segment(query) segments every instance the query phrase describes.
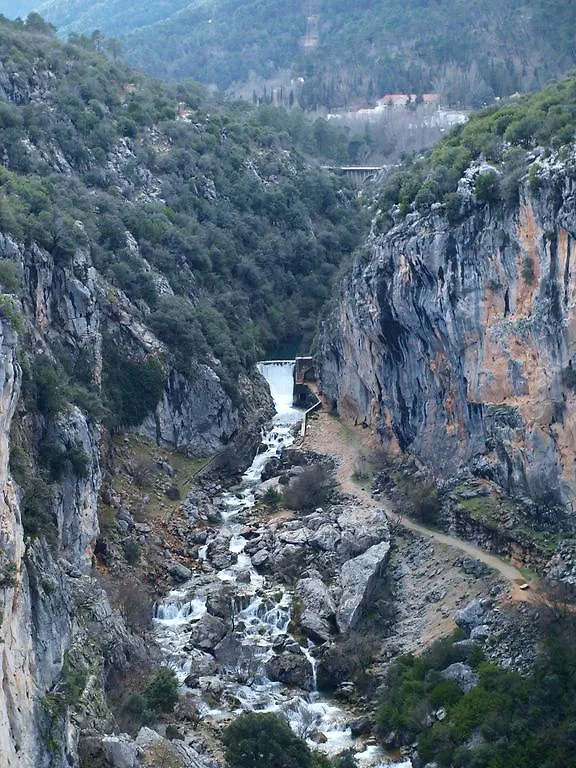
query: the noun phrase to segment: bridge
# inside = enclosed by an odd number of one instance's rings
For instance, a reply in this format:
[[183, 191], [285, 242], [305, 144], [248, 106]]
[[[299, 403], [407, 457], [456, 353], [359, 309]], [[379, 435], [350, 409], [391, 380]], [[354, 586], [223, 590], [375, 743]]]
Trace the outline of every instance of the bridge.
[[322, 166], [323, 169], [328, 170], [338, 175], [348, 176], [355, 185], [360, 186], [367, 180], [378, 173], [388, 169], [390, 166]]

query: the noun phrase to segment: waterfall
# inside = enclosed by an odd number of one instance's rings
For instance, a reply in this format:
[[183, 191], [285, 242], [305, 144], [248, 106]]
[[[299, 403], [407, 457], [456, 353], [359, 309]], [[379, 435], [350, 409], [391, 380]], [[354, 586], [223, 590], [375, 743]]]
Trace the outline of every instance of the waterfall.
[[295, 361], [263, 361], [257, 366], [260, 373], [267, 380], [276, 410], [276, 415], [273, 420], [275, 424], [294, 424], [302, 419], [302, 411], [293, 407], [294, 372], [295, 366]]

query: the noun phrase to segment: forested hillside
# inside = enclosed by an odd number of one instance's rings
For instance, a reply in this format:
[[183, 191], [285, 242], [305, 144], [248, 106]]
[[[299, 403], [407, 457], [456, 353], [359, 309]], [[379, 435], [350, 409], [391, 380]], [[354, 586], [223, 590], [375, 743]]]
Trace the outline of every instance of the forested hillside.
[[41, 18], [33, 14], [25, 26], [18, 22], [0, 22], [0, 190], [0, 230], [20, 242], [34, 242], [53, 256], [56, 264], [72, 265], [78, 249], [87, 252], [98, 273], [124, 293], [141, 319], [167, 345], [180, 371], [188, 370], [193, 359], [215, 365], [231, 393], [237, 376], [277, 344], [308, 345], [314, 330], [318, 308], [329, 296], [331, 280], [360, 239], [363, 219], [354, 194], [303, 157], [329, 152], [332, 158], [346, 160], [346, 138], [324, 121], [308, 124], [299, 112], [289, 116], [267, 107], [254, 111], [244, 105], [221, 106], [210, 100], [192, 84], [172, 91], [110, 61], [85, 47], [61, 44]]
[[[39, 9], [65, 34], [70, 32], [90, 34], [94, 29], [121, 39], [129, 61], [162, 78], [177, 80], [189, 77], [224, 88], [252, 80], [252, 76], [274, 78], [281, 70], [286, 92], [292, 88], [303, 107], [335, 107], [371, 99], [392, 92], [425, 92], [439, 89], [447, 103], [476, 106], [517, 91], [535, 90], [576, 64], [576, 12], [574, 4], [558, 0], [482, 0], [472, 4], [463, 0], [371, 0], [319, 2], [254, 0], [251, 4], [232, 0], [219, 0], [209, 4], [198, 1], [174, 0], [150, 6], [137, 0], [121, 3], [116, 0], [106, 0], [88, 5], [80, 0], [44, 0]], [[307, 46], [301, 45], [308, 34]]]

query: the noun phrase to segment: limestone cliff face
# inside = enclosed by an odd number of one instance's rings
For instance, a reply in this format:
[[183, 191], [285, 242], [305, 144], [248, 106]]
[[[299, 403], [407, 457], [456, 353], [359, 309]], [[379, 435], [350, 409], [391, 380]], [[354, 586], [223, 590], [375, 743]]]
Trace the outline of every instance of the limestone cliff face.
[[78, 626], [74, 616], [73, 584], [89, 566], [93, 544], [98, 532], [96, 502], [100, 481], [97, 442], [82, 413], [76, 407], [58, 418], [51, 427], [53, 439], [67, 443], [72, 440], [83, 447], [89, 462], [81, 477], [69, 471], [54, 488], [52, 497], [47, 502], [52, 508], [58, 523], [57, 539], [51, 551], [43, 540], [25, 542], [23, 530], [20, 493], [9, 473], [10, 430], [20, 390], [21, 372], [16, 360], [16, 336], [9, 323], [3, 321], [0, 327], [0, 483], [2, 490], [0, 501], [0, 636], [2, 640], [0, 659], [0, 751], [3, 766], [30, 768], [76, 764], [75, 759], [66, 757], [75, 753], [77, 732], [70, 720], [70, 713], [65, 706], [55, 712], [50, 710], [49, 695], [55, 695], [67, 657], [78, 633]]
[[[138, 639], [131, 635], [118, 613], [112, 610], [105, 593], [91, 575], [94, 545], [99, 533], [97, 506], [101, 482], [100, 451], [104, 427], [92, 416], [71, 403], [46, 414], [29, 407], [20, 396], [22, 373], [16, 357], [19, 344], [26, 359], [33, 351], [51, 361], [54, 350], [84, 359], [97, 389], [102, 383], [104, 335], [119, 337], [121, 348], [136, 356], [156, 355], [168, 362], [168, 352], [142, 321], [142, 316], [122, 293], [111, 287], [92, 265], [88, 252], [79, 248], [69, 266], [57, 265], [48, 253], [34, 244], [23, 245], [0, 233], [0, 258], [17, 263], [23, 272], [21, 301], [3, 296], [21, 316], [27, 342], [18, 339], [4, 304], [0, 313], [0, 601], [0, 763], [3, 768], [61, 768], [79, 765], [78, 742], [81, 730], [100, 727], [108, 712], [102, 696], [108, 669], [121, 669], [129, 656], [133, 661], [146, 654]], [[207, 366], [191, 365], [192, 375], [185, 376], [166, 363], [164, 392], [154, 414], [137, 429], [163, 444], [203, 456], [219, 449], [235, 431], [239, 416], [216, 374]], [[74, 450], [78, 462], [65, 461], [41, 502], [47, 520], [55, 521], [50, 537], [26, 538], [23, 525], [23, 493], [9, 473], [11, 425], [17, 412], [17, 431], [29, 435], [27, 462], [29, 474], [46, 476], [47, 468], [36, 466], [43, 442], [54, 455], [68, 456]], [[83, 690], [72, 701], [68, 682], [81, 679]]]
[[[116, 339], [120, 347], [135, 359], [151, 356], [169, 359], [168, 351], [142, 321], [138, 310], [122, 292], [108, 284], [93, 266], [87, 251], [78, 249], [71, 267], [58, 266], [47, 252], [35, 245], [23, 248], [11, 239], [0, 234], [0, 258], [7, 258], [23, 265], [26, 293], [23, 303], [34, 324], [37, 334], [43, 341], [55, 342], [65, 349], [82, 352], [93, 371], [96, 385], [101, 384], [103, 335], [107, 333]], [[207, 365], [191, 364], [191, 374], [185, 375], [167, 364], [164, 392], [155, 410], [135, 429], [166, 447], [185, 450], [191, 455], [205, 456], [219, 450], [235, 432], [239, 421], [238, 413], [215, 372]]]
[[539, 172], [536, 184], [522, 184], [518, 206], [484, 205], [462, 197], [466, 215], [457, 225], [450, 225], [439, 209], [427, 216], [412, 215], [385, 235], [372, 236], [367, 257], [359, 260], [344, 288], [339, 307], [325, 327], [322, 342], [322, 387], [344, 416], [375, 428], [386, 447], [414, 454], [439, 477], [451, 476], [464, 468], [493, 479], [510, 491], [528, 494], [537, 500], [570, 502], [576, 492], [576, 231], [575, 184], [566, 167], [551, 159]]

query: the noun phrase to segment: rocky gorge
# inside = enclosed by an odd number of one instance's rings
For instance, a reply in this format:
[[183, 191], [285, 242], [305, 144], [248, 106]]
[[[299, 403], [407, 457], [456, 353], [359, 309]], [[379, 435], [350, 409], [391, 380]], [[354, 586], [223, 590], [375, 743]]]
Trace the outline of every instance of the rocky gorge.
[[574, 389], [572, 385], [574, 302], [573, 254], [576, 231], [574, 208], [573, 155], [561, 164], [556, 157], [532, 159], [533, 172], [520, 183], [518, 203], [511, 206], [477, 202], [473, 192], [475, 179], [495, 169], [481, 162], [468, 170], [458, 186], [460, 220], [451, 225], [439, 205], [427, 215], [413, 213], [384, 235], [373, 234], [364, 257], [357, 262], [345, 286], [338, 309], [326, 325], [322, 341], [322, 389], [344, 416], [378, 431], [382, 444], [392, 452], [410, 452], [437, 477], [448, 478], [464, 472], [493, 481], [505, 489], [549, 506], [571, 504], [574, 497]]
[[[60, 44], [42, 20], [13, 25], [0, 17], [0, 592], [0, 768], [220, 768], [226, 763], [222, 737], [229, 722], [246, 711], [281, 713], [321, 764], [346, 749], [360, 765], [423, 764], [411, 727], [384, 727], [388, 674], [397, 662], [423, 669], [432, 643], [438, 667], [415, 682], [439, 687], [416, 719], [431, 732], [497, 668], [526, 680], [541, 659], [540, 622], [549, 608], [530, 592], [523, 566], [568, 584], [574, 581], [572, 498], [574, 491], [574, 182], [574, 147], [524, 147], [516, 187], [486, 149], [457, 169], [456, 191], [436, 202], [426, 179], [387, 208], [374, 209], [369, 241], [353, 255], [368, 216], [360, 196], [308, 157], [286, 132], [275, 132], [268, 113], [220, 104], [188, 85], [169, 91], [100, 56], [93, 40]], [[263, 360], [267, 349], [306, 347], [340, 270], [346, 275], [316, 344], [324, 409], [298, 428], [302, 413], [293, 408], [293, 362]], [[414, 518], [430, 513], [448, 535]], [[494, 119], [502, 134], [511, 124], [507, 113]], [[502, 562], [479, 547], [495, 549], [515, 560]]]

